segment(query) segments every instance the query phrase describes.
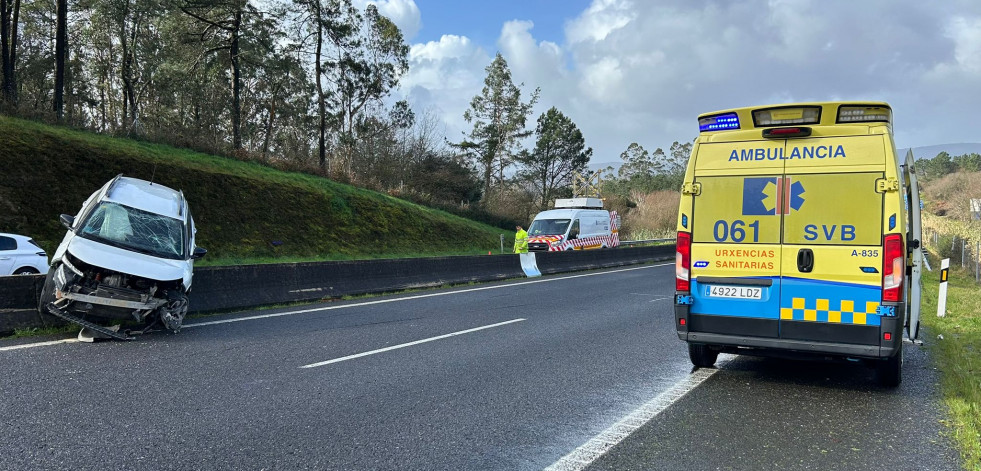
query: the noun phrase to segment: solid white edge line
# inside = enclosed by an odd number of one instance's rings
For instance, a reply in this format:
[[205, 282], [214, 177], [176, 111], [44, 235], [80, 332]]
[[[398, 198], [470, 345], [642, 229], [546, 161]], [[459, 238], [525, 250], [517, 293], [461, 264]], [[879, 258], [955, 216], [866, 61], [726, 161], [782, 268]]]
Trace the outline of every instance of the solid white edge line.
[[191, 328], [271, 318], [357, 307], [427, 298], [503, 288], [556, 281], [615, 273], [673, 265], [675, 263], [666, 263], [664, 264], [652, 265], [592, 273], [553, 278], [539, 279], [528, 281], [498, 285], [424, 294], [363, 302], [290, 311], [205, 322], [190, 324], [181, 328]]
[[460, 335], [524, 321], [524, 317], [512, 320], [479, 327], [455, 332], [448, 334], [438, 336], [369, 351], [329, 360], [301, 366], [298, 368], [312, 368], [331, 364], [394, 350], [452, 337]]
[[[673, 265], [674, 262], [613, 270], [560, 277], [539, 279], [521, 282], [441, 292], [356, 303], [289, 311], [229, 319], [188, 324], [184, 325], [183, 329], [264, 319], [340, 309], [395, 302], [472, 292], [556, 281], [585, 277], [594, 276]], [[54, 345], [56, 344], [78, 342], [75, 338], [61, 340], [33, 343], [4, 347], [0, 347], [0, 351], [14, 350]]]
[[638, 429], [653, 419], [668, 407], [706, 380], [719, 370], [702, 368], [697, 370], [651, 400], [641, 406], [585, 443], [546, 468], [545, 471], [578, 471], [583, 470]]
[[7, 351], [30, 348], [37, 347], [54, 345], [66, 343], [73, 343], [78, 342], [77, 338], [68, 338], [70, 339], [65, 339], [50, 341], [23, 344], [10, 346], [0, 347], [0, 351]]

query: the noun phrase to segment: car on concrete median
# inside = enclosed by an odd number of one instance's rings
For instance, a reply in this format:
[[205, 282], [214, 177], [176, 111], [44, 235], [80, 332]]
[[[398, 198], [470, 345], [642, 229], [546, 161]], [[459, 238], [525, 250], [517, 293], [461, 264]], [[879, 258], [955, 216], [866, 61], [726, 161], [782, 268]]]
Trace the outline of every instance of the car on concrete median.
[[53, 257], [40, 298], [39, 309], [44, 319], [49, 320], [53, 316], [84, 326], [79, 338], [85, 340], [102, 337], [130, 338], [128, 334], [99, 325], [107, 321], [135, 321], [145, 326], [140, 332], [159, 326], [178, 332], [188, 309], [188, 293], [191, 287], [194, 260], [204, 257], [207, 251], [195, 245], [196, 229], [183, 193], [156, 183], [119, 175], [89, 197], [75, 216], [62, 213], [60, 220], [68, 231]]
[[48, 258], [46, 252], [34, 240], [27, 236], [5, 233], [0, 233], [0, 276], [15, 275], [25, 275], [45, 273], [48, 271]]

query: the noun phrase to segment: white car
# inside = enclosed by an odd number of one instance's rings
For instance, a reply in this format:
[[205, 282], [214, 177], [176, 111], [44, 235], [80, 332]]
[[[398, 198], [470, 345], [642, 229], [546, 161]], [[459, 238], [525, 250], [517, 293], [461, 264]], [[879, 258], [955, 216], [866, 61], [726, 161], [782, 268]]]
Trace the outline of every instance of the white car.
[[31, 238], [20, 235], [0, 233], [0, 276], [15, 275], [24, 275], [46, 273], [48, 269], [48, 260], [46, 252]]
[[81, 325], [96, 332], [118, 338], [129, 338], [126, 334], [111, 333], [91, 320], [129, 320], [145, 323], [147, 329], [159, 325], [175, 332], [179, 330], [188, 307], [187, 292], [191, 289], [193, 261], [204, 256], [207, 250], [195, 246], [195, 226], [183, 193], [159, 184], [119, 175], [89, 197], [75, 216], [64, 214], [59, 218], [68, 231], [54, 255], [41, 295], [39, 308], [43, 315], [49, 314]]

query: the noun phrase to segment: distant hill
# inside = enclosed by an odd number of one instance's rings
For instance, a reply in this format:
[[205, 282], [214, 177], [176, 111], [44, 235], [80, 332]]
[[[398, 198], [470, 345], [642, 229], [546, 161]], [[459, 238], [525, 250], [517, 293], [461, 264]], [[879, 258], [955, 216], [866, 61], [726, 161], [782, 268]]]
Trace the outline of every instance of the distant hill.
[[[957, 143], [953, 144], [943, 144], [927, 146], [914, 147], [913, 151], [915, 159], [931, 159], [941, 152], [945, 151], [952, 156], [956, 156], [973, 153], [981, 154], [981, 143]], [[590, 162], [588, 168], [592, 171], [613, 167], [614, 175], [622, 163], [619, 159], [615, 161]], [[902, 158], [905, 156], [909, 148], [897, 149], [897, 154]]]
[[[956, 143], [954, 144], [943, 144], [927, 146], [914, 147], [913, 150], [914, 157], [917, 159], [932, 159], [941, 152], [946, 151], [950, 156], [955, 156], [973, 153], [981, 154], [981, 143]], [[899, 156], [904, 157], [909, 149], [909, 148], [896, 149]]]
[[278, 170], [262, 165], [155, 144], [94, 134], [0, 115], [0, 231], [32, 236], [51, 254], [66, 231], [58, 222], [59, 213], [76, 214], [85, 199], [117, 174], [147, 179], [184, 191], [197, 224], [199, 245], [209, 250], [205, 263], [236, 263], [465, 254], [477, 254], [500, 250], [500, 233], [513, 239], [513, 233], [385, 195], [315, 176]]

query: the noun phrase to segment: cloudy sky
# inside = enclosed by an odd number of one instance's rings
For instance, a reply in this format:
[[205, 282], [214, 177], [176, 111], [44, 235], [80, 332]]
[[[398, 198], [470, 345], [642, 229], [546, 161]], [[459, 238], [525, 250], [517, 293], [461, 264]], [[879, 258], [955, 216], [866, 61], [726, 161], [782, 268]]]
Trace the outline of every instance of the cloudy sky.
[[914, 147], [948, 143], [981, 142], [981, 0], [625, 0], [358, 0], [359, 4], [374, 3], [401, 27], [411, 48], [409, 73], [403, 80], [399, 93], [407, 97], [417, 111], [432, 109], [445, 121], [447, 137], [456, 141], [468, 127], [461, 117], [471, 98], [481, 90], [486, 67], [500, 51], [511, 68], [516, 83], [524, 81], [524, 96], [540, 86], [542, 97], [530, 122], [552, 105], [577, 122], [594, 152], [593, 162], [615, 161], [632, 141], [652, 149], [695, 138], [697, 114], [726, 108], [798, 101], [853, 100], [884, 100], [893, 106], [897, 147]]

